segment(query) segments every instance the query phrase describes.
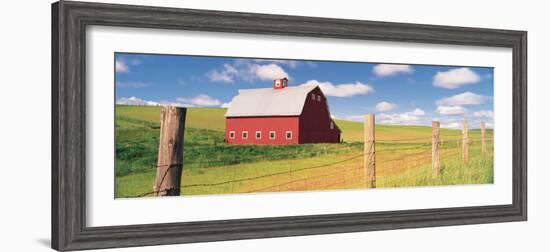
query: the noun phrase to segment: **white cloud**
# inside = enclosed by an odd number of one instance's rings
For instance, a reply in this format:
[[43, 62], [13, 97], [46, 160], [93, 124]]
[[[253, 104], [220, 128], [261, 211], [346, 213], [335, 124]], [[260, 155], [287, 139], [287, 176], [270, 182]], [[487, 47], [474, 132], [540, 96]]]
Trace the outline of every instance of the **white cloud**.
[[404, 125], [419, 124], [426, 119], [423, 117], [427, 114], [424, 111], [418, 108], [415, 109], [415, 110], [407, 112], [390, 114], [384, 113], [377, 114], [376, 119], [378, 123], [385, 124], [395, 124]]
[[475, 112], [473, 113], [465, 113], [463, 118], [458, 120], [455, 118], [444, 118], [441, 124], [441, 128], [445, 128], [462, 129], [464, 120], [467, 121], [470, 129], [479, 129], [482, 122], [485, 123], [486, 128], [494, 128], [494, 122], [492, 116], [492, 111], [484, 111], [480, 113]]
[[167, 106], [184, 107], [196, 107], [195, 105], [186, 103], [176, 102], [166, 101], [162, 101], [158, 103], [160, 104], [159, 105], [163, 106]]
[[437, 111], [439, 114], [446, 115], [458, 115], [466, 113], [467, 111], [464, 107], [460, 106], [439, 106], [437, 107]]
[[272, 80], [279, 79], [287, 77], [288, 79], [289, 74], [284, 71], [281, 67], [275, 64], [269, 64], [267, 65], [252, 65], [251, 69], [255, 75], [256, 76], [260, 79], [263, 80]]
[[187, 107], [195, 107], [195, 105], [178, 102], [162, 101], [158, 102], [145, 100], [134, 96], [128, 98], [124, 97], [120, 98], [121, 99], [116, 100], [116, 104], [125, 105], [130, 105], [149, 106], [166, 106]]
[[284, 65], [289, 67], [293, 69], [298, 67], [301, 63], [301, 62], [293, 60], [285, 60], [267, 59], [253, 59], [252, 61], [259, 63], [275, 63], [280, 65]]
[[377, 103], [375, 108], [377, 112], [385, 112], [399, 108], [398, 107], [398, 105], [396, 104], [384, 101]]
[[204, 107], [225, 106], [220, 101], [205, 94], [201, 94], [194, 97], [186, 98], [177, 98], [176, 101], [162, 101], [158, 102], [145, 100], [134, 96], [128, 98], [124, 97], [117, 100], [115, 104], [134, 105], [161, 106], [191, 107]]
[[365, 117], [365, 115], [346, 115], [348, 116], [340, 117], [336, 117], [332, 119], [339, 119], [351, 121], [363, 122]]
[[[439, 126], [442, 128], [455, 129], [462, 129], [463, 127], [463, 121], [451, 121], [449, 122], [443, 123]], [[468, 120], [468, 125], [470, 130], [475, 129], [479, 129], [480, 125], [480, 122], [478, 121], [472, 121]], [[490, 128], [490, 129], [494, 128], [494, 127], [493, 123], [485, 123], [486, 128]]]
[[238, 76], [239, 72], [233, 65], [227, 64], [223, 64], [223, 68], [220, 70], [214, 69], [207, 73], [206, 76], [212, 81], [218, 82], [233, 83], [236, 76]]
[[[292, 69], [294, 69], [298, 67], [304, 65], [313, 68], [317, 66], [316, 62], [311, 61], [307, 61], [287, 60], [267, 59], [252, 59], [251, 61], [258, 63], [274, 63], [278, 65], [281, 65], [286, 66]], [[242, 61], [247, 61], [243, 59]]]
[[414, 109], [416, 110], [409, 112], [405, 112], [408, 113], [411, 115], [418, 116], [424, 116], [426, 113], [422, 110], [418, 108]]
[[115, 59], [115, 71], [118, 73], [127, 73], [131, 72], [130, 66], [137, 66], [143, 64], [143, 63], [140, 59], [136, 58], [129, 59], [125, 57], [117, 57], [119, 58]]
[[130, 71], [130, 69], [128, 65], [122, 60], [116, 59], [115, 62], [115, 71], [118, 73], [126, 73]]
[[466, 119], [469, 121], [471, 129], [472, 128], [479, 128], [481, 123], [485, 123], [486, 127], [489, 128], [493, 128], [494, 122], [494, 114], [492, 110], [481, 110], [475, 112], [468, 115]]
[[436, 105], [443, 106], [450, 106], [471, 105], [476, 105], [484, 103], [491, 98], [486, 96], [476, 94], [471, 92], [465, 92], [460, 94], [448, 97], [445, 97], [436, 101]]
[[482, 111], [477, 111], [472, 114], [474, 117], [481, 118], [494, 118], [494, 114], [493, 111], [489, 110], [480, 110]]
[[117, 81], [116, 83], [116, 87], [123, 88], [144, 88], [148, 86], [149, 86], [149, 84], [141, 82], [125, 82]]
[[377, 76], [382, 77], [394, 75], [401, 73], [410, 73], [414, 72], [413, 68], [409, 65], [389, 64], [377, 64], [373, 69], [374, 74]]
[[227, 108], [231, 105], [231, 101], [226, 103], [221, 104], [221, 106], [219, 107], [223, 108]]
[[445, 88], [450, 89], [454, 89], [464, 85], [474, 84], [480, 81], [481, 77], [476, 73], [468, 68], [465, 67], [461, 68], [452, 69], [444, 72], [438, 72], [433, 78], [433, 86]]
[[181, 103], [194, 105], [200, 107], [205, 107], [218, 106], [222, 103], [217, 99], [213, 98], [205, 94], [200, 94], [196, 96], [188, 98], [182, 97], [176, 99], [177, 102], [181, 102]]
[[374, 92], [374, 89], [370, 85], [359, 82], [352, 83], [334, 84], [330, 82], [322, 82], [315, 80], [310, 80], [304, 83], [299, 86], [310, 85], [314, 85], [319, 86], [323, 93], [327, 96], [346, 97], [358, 95], [363, 95], [368, 94]]
[[221, 69], [214, 69], [206, 73], [205, 76], [211, 81], [216, 82], [233, 83], [237, 79], [239, 79], [251, 82], [258, 79], [263, 80], [272, 80], [286, 77], [287, 78], [291, 79], [290, 75], [280, 66], [274, 63], [264, 64], [256, 64], [254, 60], [235, 60], [232, 64], [227, 63], [223, 65]]
[[160, 104], [157, 102], [144, 100], [136, 97], [134, 96], [128, 98], [124, 97], [121, 98], [116, 101], [116, 104], [129, 105], [141, 105], [156, 106]]
[[453, 129], [461, 129], [462, 127], [462, 123], [458, 122], [447, 122], [449, 123], [444, 123], [440, 124], [441, 129], [442, 128]]

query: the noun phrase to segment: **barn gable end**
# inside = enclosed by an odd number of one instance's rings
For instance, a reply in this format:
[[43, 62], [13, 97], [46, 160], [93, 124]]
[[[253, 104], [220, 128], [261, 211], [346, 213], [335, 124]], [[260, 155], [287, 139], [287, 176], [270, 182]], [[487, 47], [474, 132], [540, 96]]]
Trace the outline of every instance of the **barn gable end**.
[[311, 91], [305, 101], [303, 111], [299, 118], [300, 118], [300, 143], [326, 143], [339, 142], [341, 133], [335, 122], [332, 120], [326, 96], [322, 92], [319, 87], [317, 87]]

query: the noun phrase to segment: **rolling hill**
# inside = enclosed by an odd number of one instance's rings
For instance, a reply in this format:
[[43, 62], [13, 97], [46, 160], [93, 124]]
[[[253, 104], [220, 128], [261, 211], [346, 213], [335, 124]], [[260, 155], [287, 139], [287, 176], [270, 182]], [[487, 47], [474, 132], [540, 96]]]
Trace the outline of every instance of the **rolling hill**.
[[[224, 108], [187, 108], [186, 128], [197, 128], [218, 131], [224, 131], [225, 123], [224, 115], [227, 110]], [[431, 127], [427, 126], [417, 126], [385, 125], [377, 124], [375, 130], [376, 137], [381, 141], [386, 141], [406, 139], [415, 139], [431, 136]], [[158, 123], [160, 116], [160, 107], [146, 106], [135, 106], [117, 105], [116, 110], [116, 114], [118, 118], [129, 118], [144, 121], [151, 123]], [[359, 122], [336, 119], [335, 121], [342, 131], [342, 137], [344, 141], [359, 142], [363, 142], [363, 123]], [[448, 136], [460, 136], [460, 130], [450, 129], [441, 129], [441, 135]], [[470, 131], [474, 136], [479, 134], [479, 131]]]

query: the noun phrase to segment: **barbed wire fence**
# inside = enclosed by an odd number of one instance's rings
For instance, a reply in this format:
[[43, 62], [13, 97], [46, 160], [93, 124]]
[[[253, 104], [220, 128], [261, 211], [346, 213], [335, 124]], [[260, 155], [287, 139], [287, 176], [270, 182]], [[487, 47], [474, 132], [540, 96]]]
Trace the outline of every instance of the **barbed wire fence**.
[[[183, 167], [181, 191], [183, 195], [196, 194], [224, 194], [247, 193], [322, 190], [364, 188], [369, 187], [365, 160], [373, 159], [376, 171], [376, 181], [383, 186], [393, 179], [405, 177], [412, 181], [432, 178], [433, 144], [434, 135], [426, 137], [419, 137], [399, 139], [377, 139], [373, 142], [378, 145], [376, 151], [372, 150], [343, 147], [348, 149], [336, 155], [326, 151], [316, 151], [306, 154], [312, 158], [323, 157], [331, 157], [330, 161], [319, 164], [313, 161], [311, 165], [301, 165], [304, 158], [295, 156], [294, 150], [276, 155], [258, 155], [230, 160], [219, 160], [184, 162]], [[437, 158], [442, 162], [463, 155], [464, 148], [469, 148], [479, 144], [484, 148], [494, 138], [485, 136], [484, 127], [480, 137], [469, 137], [467, 130], [460, 135], [438, 135], [436, 144], [439, 151]], [[281, 167], [285, 161], [289, 169], [278, 169], [274, 171], [268, 168], [258, 168], [255, 162], [274, 161]], [[126, 197], [144, 197], [157, 195], [162, 191], [154, 190]], [[169, 166], [165, 173], [169, 172], [170, 168], [175, 167], [181, 164], [167, 164], [162, 166]], [[212, 174], [216, 174], [206, 183], [200, 177], [208, 178]], [[185, 168], [193, 165], [199, 165], [198, 169]], [[152, 166], [144, 169], [154, 169], [160, 166]], [[246, 168], [249, 162], [254, 169]]]

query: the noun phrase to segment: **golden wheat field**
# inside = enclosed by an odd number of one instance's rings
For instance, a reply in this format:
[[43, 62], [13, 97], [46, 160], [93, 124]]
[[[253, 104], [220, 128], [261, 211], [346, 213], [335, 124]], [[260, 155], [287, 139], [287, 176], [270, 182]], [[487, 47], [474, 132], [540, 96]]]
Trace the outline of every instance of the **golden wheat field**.
[[[362, 189], [366, 187], [366, 175], [364, 166], [363, 139], [363, 124], [359, 122], [336, 120], [343, 133], [343, 143], [333, 144], [308, 144], [292, 146], [274, 146], [226, 145], [223, 140], [224, 118], [225, 108], [189, 108], [186, 120], [183, 169], [181, 195], [224, 194], [341, 189]], [[377, 188], [479, 184], [493, 183], [493, 130], [487, 130], [487, 151], [484, 157], [481, 153], [480, 131], [475, 129], [469, 131], [469, 159], [466, 163], [462, 159], [461, 130], [441, 129], [440, 142], [441, 171], [437, 178], [432, 178], [431, 158], [431, 126], [405, 126], [375, 125], [376, 149], [375, 155]], [[138, 197], [151, 196], [156, 172], [155, 168], [159, 133], [159, 107], [133, 106], [118, 106], [116, 108], [116, 197]]]

